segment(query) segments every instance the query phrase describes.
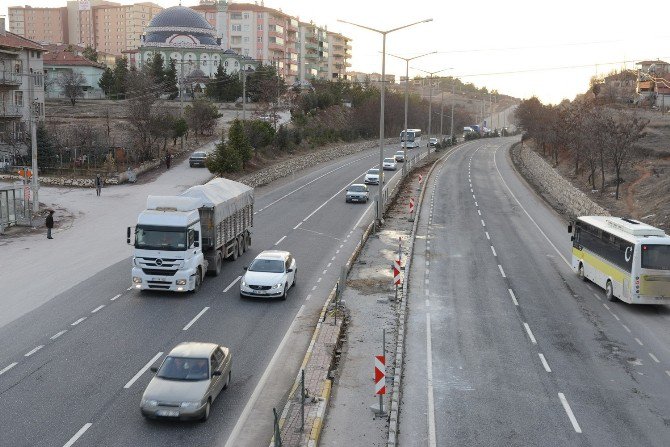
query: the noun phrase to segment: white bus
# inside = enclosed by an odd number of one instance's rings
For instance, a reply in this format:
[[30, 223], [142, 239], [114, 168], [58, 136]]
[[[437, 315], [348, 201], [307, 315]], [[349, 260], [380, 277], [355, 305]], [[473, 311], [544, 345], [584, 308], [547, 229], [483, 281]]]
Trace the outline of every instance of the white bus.
[[[420, 147], [421, 143], [421, 129], [407, 129], [407, 137], [408, 135], [406, 146], [408, 148], [415, 148]], [[400, 134], [400, 138], [401, 146], [405, 140], [405, 133], [403, 130]]]
[[[572, 269], [584, 280], [589, 280], [603, 288], [607, 299], [611, 301], [618, 299], [627, 303], [638, 304], [670, 304], [670, 237], [661, 229], [631, 219], [606, 216], [583, 216], [576, 219], [572, 238]], [[573, 233], [573, 227], [569, 224], [567, 232]]]

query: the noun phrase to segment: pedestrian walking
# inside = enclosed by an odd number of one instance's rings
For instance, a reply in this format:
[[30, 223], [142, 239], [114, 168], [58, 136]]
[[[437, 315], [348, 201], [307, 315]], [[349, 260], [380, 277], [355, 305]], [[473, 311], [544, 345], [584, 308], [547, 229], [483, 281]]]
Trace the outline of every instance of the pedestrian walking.
[[97, 196], [100, 196], [101, 194], [101, 190], [103, 185], [103, 181], [99, 174], [97, 174], [95, 179], [94, 180], [96, 191]]
[[167, 151], [165, 158], [166, 166], [169, 171], [171, 164], [171, 159], [172, 157], [170, 153], [168, 152]]
[[49, 210], [49, 215], [46, 217], [45, 224], [47, 228], [47, 238], [50, 239], [54, 239], [51, 235], [52, 230], [54, 226], [54, 220], [53, 216], [54, 212], [53, 210]]

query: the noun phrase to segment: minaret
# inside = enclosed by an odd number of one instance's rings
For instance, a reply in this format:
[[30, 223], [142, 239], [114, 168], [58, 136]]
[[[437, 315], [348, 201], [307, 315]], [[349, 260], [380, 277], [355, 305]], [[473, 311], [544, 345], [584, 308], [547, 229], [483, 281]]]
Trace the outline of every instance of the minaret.
[[217, 0], [216, 5], [217, 9], [216, 18], [216, 29], [217, 35], [220, 39], [220, 45], [222, 49], [226, 50], [230, 48], [229, 44], [228, 35], [228, 4], [227, 0]]

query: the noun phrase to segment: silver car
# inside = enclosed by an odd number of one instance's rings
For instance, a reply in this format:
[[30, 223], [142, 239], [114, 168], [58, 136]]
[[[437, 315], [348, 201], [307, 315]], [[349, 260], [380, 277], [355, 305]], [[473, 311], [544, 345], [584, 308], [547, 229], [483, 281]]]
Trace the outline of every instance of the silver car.
[[229, 386], [231, 379], [232, 356], [229, 349], [214, 343], [184, 342], [176, 346], [167, 356], [158, 368], [152, 366], [151, 370], [156, 373], [145, 390], [141, 400], [140, 408], [143, 416], [152, 419], [163, 418], [177, 420], [188, 420], [199, 419], [205, 421], [209, 418], [211, 405], [221, 391]]
[[366, 184], [351, 184], [347, 190], [345, 200], [347, 203], [352, 202], [363, 202], [367, 203], [369, 199], [369, 190]]

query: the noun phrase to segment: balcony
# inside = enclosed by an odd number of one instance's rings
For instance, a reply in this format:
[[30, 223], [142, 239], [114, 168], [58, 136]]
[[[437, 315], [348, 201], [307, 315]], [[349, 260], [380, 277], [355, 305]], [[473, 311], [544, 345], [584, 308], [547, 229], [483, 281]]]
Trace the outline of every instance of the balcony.
[[319, 49], [318, 45], [314, 43], [308, 42], [305, 43], [305, 47], [307, 50], [311, 50], [318, 51]]
[[304, 55], [305, 59], [318, 59], [320, 54], [312, 52], [308, 52]]
[[5, 104], [0, 104], [0, 118], [8, 118], [12, 119], [17, 118], [21, 118], [23, 115], [23, 107], [12, 104], [3, 103]]
[[0, 71], [0, 85], [11, 86], [20, 86], [22, 82], [21, 74], [9, 71]]

